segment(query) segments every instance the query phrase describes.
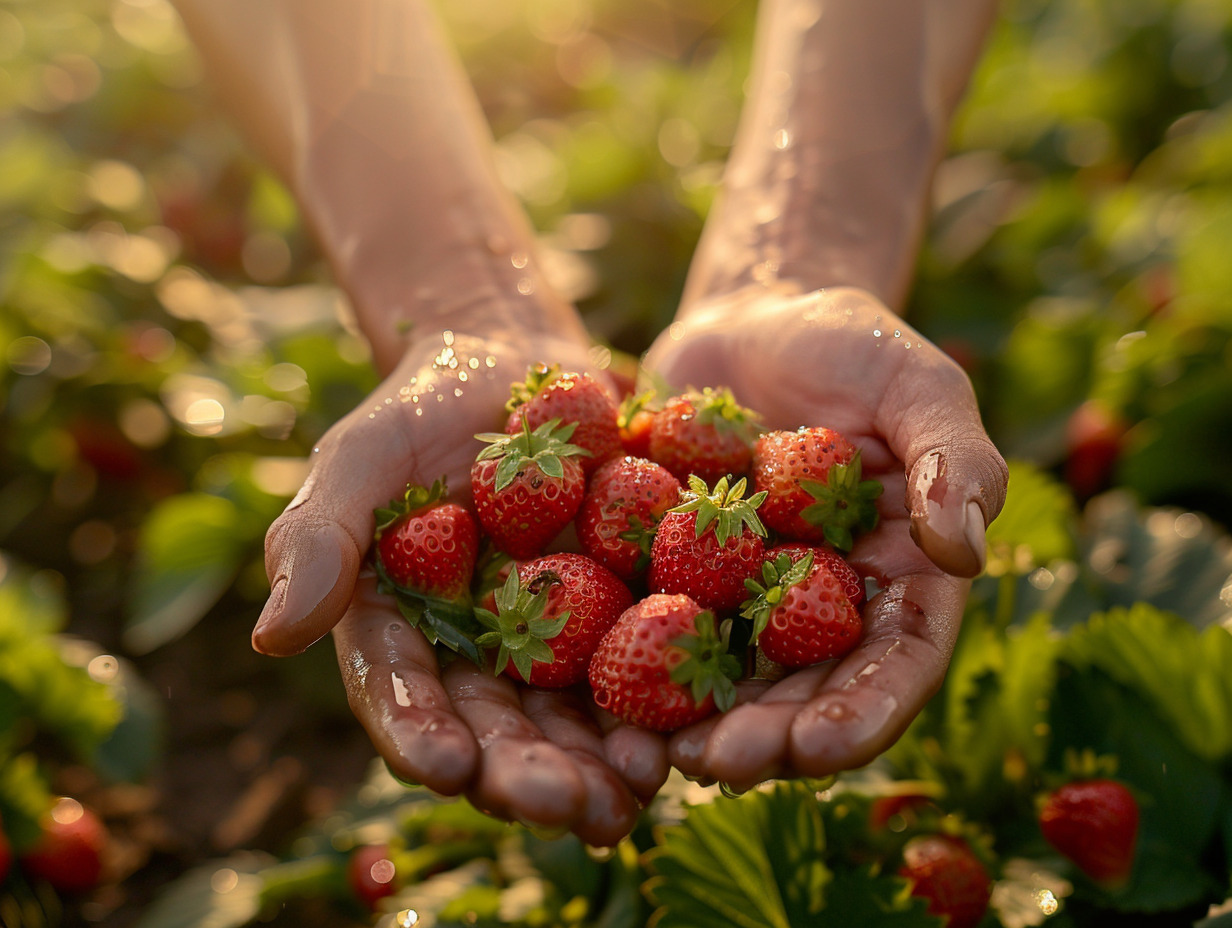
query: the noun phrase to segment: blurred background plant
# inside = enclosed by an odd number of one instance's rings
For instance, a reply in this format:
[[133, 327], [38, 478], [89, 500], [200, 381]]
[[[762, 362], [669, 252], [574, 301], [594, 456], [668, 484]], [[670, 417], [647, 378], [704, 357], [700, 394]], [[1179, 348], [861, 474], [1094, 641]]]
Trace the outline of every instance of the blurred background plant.
[[[284, 663], [254, 659], [245, 638], [266, 591], [261, 535], [299, 485], [313, 440], [373, 386], [366, 351], [286, 191], [249, 153], [211, 100], [197, 60], [167, 0], [0, 0], [0, 571], [6, 586], [56, 601], [57, 619], [21, 626], [73, 666], [72, 647], [109, 658], [177, 720], [160, 742], [155, 721], [140, 730], [152, 769], [111, 769], [96, 753], [47, 751], [35, 725], [10, 724], [0, 760], [37, 756], [40, 790], [94, 795], [105, 806], [151, 813], [129, 836], [152, 851], [115, 864], [110, 895], [96, 896], [77, 918], [117, 920], [201, 855], [244, 845], [283, 851], [281, 823], [323, 811], [357, 780], [369, 753], [345, 711], [326, 647]], [[1160, 570], [1164, 540], [1203, 539], [1232, 519], [1232, 8], [1219, 0], [1007, 0], [937, 176], [934, 213], [908, 315], [972, 374], [993, 439], [1023, 467], [1015, 489], [1035, 507], [1008, 512], [976, 597], [1001, 622], [1044, 603], [1068, 622], [1151, 593], [1122, 576]], [[546, 273], [583, 310], [598, 340], [636, 356], [669, 321], [738, 116], [755, 6], [752, 0], [456, 0], [438, 5], [464, 56], [494, 130], [500, 175], [526, 205], [540, 232]], [[1192, 584], [1163, 583], [1154, 598], [1199, 625], [1223, 620], [1232, 598], [1225, 562], [1186, 548]], [[346, 761], [306, 774], [326, 736]], [[1137, 507], [1178, 507], [1153, 523], [1135, 518]], [[145, 794], [116, 792], [121, 782], [145, 784]], [[80, 699], [90, 700], [90, 673], [81, 672]]]

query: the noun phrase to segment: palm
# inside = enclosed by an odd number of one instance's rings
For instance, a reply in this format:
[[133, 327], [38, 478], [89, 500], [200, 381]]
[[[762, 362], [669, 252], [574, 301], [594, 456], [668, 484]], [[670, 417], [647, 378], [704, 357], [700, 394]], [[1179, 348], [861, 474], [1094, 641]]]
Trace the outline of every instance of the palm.
[[969, 575], [979, 570], [973, 537], [963, 521], [974, 504], [987, 519], [996, 514], [1004, 488], [1004, 466], [982, 432], [970, 386], [960, 369], [889, 310], [863, 291], [843, 289], [796, 296], [757, 290], [689, 310], [682, 322], [658, 341], [646, 360], [653, 373], [673, 386], [727, 385], [773, 429], [822, 424], [842, 432], [861, 449], [865, 475], [883, 482], [878, 529], [857, 541], [850, 560], [882, 590], [864, 609], [865, 633], [861, 645], [843, 661], [802, 670], [775, 684], [745, 683], [744, 704], [726, 715], [677, 734], [671, 742], [672, 761], [688, 773], [746, 786], [770, 776], [798, 773], [818, 775], [866, 763], [895, 739], [941, 682], [956, 636], [968, 583], [950, 573]]

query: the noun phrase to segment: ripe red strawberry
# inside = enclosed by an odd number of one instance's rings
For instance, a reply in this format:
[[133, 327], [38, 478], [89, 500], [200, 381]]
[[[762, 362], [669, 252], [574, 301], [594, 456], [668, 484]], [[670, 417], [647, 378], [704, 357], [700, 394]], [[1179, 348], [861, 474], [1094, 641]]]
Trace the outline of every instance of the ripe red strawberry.
[[854, 532], [871, 530], [879, 520], [875, 502], [882, 492], [882, 485], [876, 480], [862, 480], [860, 453], [844, 436], [828, 428], [814, 427], [788, 431], [775, 431], [762, 434], [754, 441], [752, 469], [755, 489], [768, 493], [761, 513], [766, 525], [791, 540], [825, 541], [841, 553], [851, 551]]
[[1108, 887], [1122, 886], [1130, 876], [1135, 854], [1139, 816], [1138, 803], [1128, 788], [1119, 782], [1108, 779], [1073, 780], [1047, 796], [1039, 812], [1039, 827], [1046, 840], [1094, 881]]
[[523, 430], [523, 421], [527, 422], [532, 430], [555, 418], [564, 424], [576, 423], [571, 442], [590, 453], [579, 461], [588, 475], [602, 463], [623, 451], [617, 419], [618, 405], [607, 388], [587, 373], [561, 372], [559, 365], [537, 365], [530, 370], [525, 381], [513, 384], [510, 399], [506, 405], [509, 415], [505, 428], [507, 434], [517, 434]]
[[1129, 424], [1121, 414], [1104, 403], [1088, 399], [1069, 416], [1065, 431], [1066, 453], [1064, 468], [1065, 480], [1079, 500], [1086, 500], [1109, 487], [1112, 482], [1116, 467], [1124, 451], [1125, 437]]
[[3, 829], [3, 822], [0, 820], [0, 884], [3, 884], [11, 867], [13, 856], [12, 848], [7, 836]]
[[375, 911], [381, 899], [395, 894], [400, 887], [394, 863], [390, 855], [388, 846], [382, 843], [356, 846], [350, 853], [347, 860], [346, 875], [347, 883], [356, 899], [369, 911]]
[[662, 466], [642, 458], [627, 456], [610, 460], [594, 473], [576, 519], [577, 536], [584, 552], [626, 581], [634, 580], [649, 564], [651, 543], [659, 522], [666, 511], [678, 503], [683, 489], [679, 481]]
[[710, 485], [726, 475], [733, 479], [747, 473], [751, 460], [751, 447], [758, 430], [756, 414], [737, 403], [731, 391], [707, 388], [702, 391], [691, 391], [670, 398], [652, 420], [649, 439], [649, 457], [664, 466], [683, 482], [694, 474]]
[[41, 821], [41, 834], [35, 844], [20, 856], [21, 869], [29, 879], [45, 881], [57, 891], [67, 893], [85, 893], [95, 888], [101, 881], [103, 870], [103, 854], [109, 839], [107, 830], [96, 814], [76, 800], [66, 797], [58, 800]]
[[903, 862], [897, 874], [912, 882], [911, 895], [927, 899], [929, 914], [948, 919], [948, 928], [974, 928], [983, 918], [988, 907], [992, 885], [986, 867], [962, 838], [933, 833], [912, 838], [903, 848]]
[[404, 590], [440, 599], [467, 600], [479, 549], [479, 531], [474, 519], [463, 506], [446, 500], [447, 490], [445, 479], [439, 479], [430, 487], [409, 484], [402, 500], [392, 501], [388, 507], [376, 510], [376, 554], [378, 569], [385, 580]]
[[657, 731], [671, 731], [700, 720], [717, 711], [727, 711], [735, 702], [734, 680], [740, 675], [741, 667], [717, 632], [715, 617], [687, 596], [652, 594], [626, 610], [600, 643], [589, 665], [589, 679], [596, 704], [629, 724]]
[[691, 476], [681, 504], [668, 511], [660, 522], [652, 545], [648, 582], [651, 591], [657, 593], [678, 593], [690, 596], [704, 608], [721, 613], [736, 610], [746, 597], [745, 580], [757, 575], [764, 560], [766, 531], [756, 512], [765, 495], [757, 494], [746, 500], [743, 496], [747, 482], [742, 478], [729, 489], [727, 477], [720, 478], [712, 491], [700, 477]]
[[855, 647], [863, 630], [860, 614], [847, 597], [842, 583], [824, 563], [816, 561], [811, 551], [793, 564], [789, 554], [783, 553], [763, 564], [762, 583], [749, 579], [745, 585], [752, 595], [743, 605], [741, 614], [754, 623], [750, 639], [768, 659], [786, 667], [796, 668], [808, 666], [843, 656]]
[[478, 619], [490, 630], [476, 641], [481, 646], [498, 646], [497, 670], [531, 685], [554, 688], [568, 687], [586, 678], [591, 657], [602, 638], [633, 601], [631, 592], [615, 574], [584, 555], [560, 552], [520, 564], [496, 595], [497, 611], [477, 610]]
[[618, 407], [617, 423], [625, 454], [643, 458], [650, 457], [650, 433], [656, 411], [649, 407], [654, 398], [654, 390], [628, 395]]
[[480, 525], [499, 549], [514, 558], [523, 559], [537, 556], [575, 516], [585, 492], [585, 478], [578, 457], [583, 450], [569, 443], [573, 425], [560, 426], [558, 420], [550, 420], [531, 431], [528, 425], [517, 435], [485, 434], [475, 436], [489, 444], [478, 456], [471, 470], [472, 493]]
[[828, 567], [840, 582], [844, 592], [854, 607], [859, 606], [865, 599], [865, 585], [860, 576], [845, 558], [832, 549], [824, 546], [814, 546], [798, 542], [784, 542], [767, 549], [767, 560], [773, 560], [780, 554], [787, 553], [793, 563], [798, 561], [807, 553], [812, 553], [815, 563], [821, 563]]

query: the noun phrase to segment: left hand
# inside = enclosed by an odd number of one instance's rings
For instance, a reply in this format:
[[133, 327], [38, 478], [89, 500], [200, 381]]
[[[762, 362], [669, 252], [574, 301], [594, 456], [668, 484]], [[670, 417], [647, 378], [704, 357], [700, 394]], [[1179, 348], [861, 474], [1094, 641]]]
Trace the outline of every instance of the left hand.
[[861, 575], [873, 578], [881, 591], [863, 607], [865, 630], [859, 646], [844, 659], [796, 671], [778, 682], [750, 681], [740, 684], [740, 702], [734, 709], [674, 734], [669, 742], [670, 761], [686, 775], [745, 789], [772, 777], [825, 775], [867, 764], [895, 741], [941, 684], [957, 637], [970, 579], [984, 568], [984, 528], [1000, 511], [1006, 490], [1007, 468], [983, 429], [971, 383], [955, 363], [867, 291], [838, 287], [802, 295], [755, 287], [692, 307], [654, 343], [646, 367], [673, 387], [729, 386], [741, 403], [760, 413], [767, 428], [790, 429], [807, 424], [839, 430], [861, 450], [865, 476], [883, 482], [878, 528], [858, 539], [849, 559]]

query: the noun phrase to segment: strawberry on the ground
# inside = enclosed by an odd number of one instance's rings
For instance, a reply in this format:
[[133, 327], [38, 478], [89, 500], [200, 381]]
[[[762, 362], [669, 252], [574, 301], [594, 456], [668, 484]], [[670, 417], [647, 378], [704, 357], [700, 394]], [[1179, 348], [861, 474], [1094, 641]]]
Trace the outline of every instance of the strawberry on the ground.
[[840, 433], [825, 427], [804, 427], [794, 431], [774, 431], [761, 434], [754, 443], [752, 465], [755, 490], [768, 493], [762, 509], [762, 518], [767, 526], [789, 539], [816, 542], [825, 541], [841, 553], [850, 552], [855, 533], [871, 530], [879, 520], [875, 501], [883, 490], [879, 481], [862, 479], [860, 452]]
[[451, 600], [467, 600], [479, 549], [479, 532], [473, 516], [463, 506], [447, 500], [447, 487], [444, 479], [439, 479], [431, 487], [409, 484], [401, 500], [393, 500], [388, 507], [376, 510], [376, 555], [378, 567], [384, 579], [403, 590], [435, 598]]
[[672, 731], [731, 707], [736, 699], [733, 681], [739, 677], [742, 668], [718, 632], [714, 615], [686, 595], [652, 594], [627, 609], [600, 643], [590, 662], [589, 679], [596, 704], [629, 724], [657, 731]]
[[397, 878], [396, 867], [385, 844], [358, 845], [348, 854], [346, 872], [347, 883], [355, 897], [366, 910], [375, 911], [380, 900], [396, 893], [400, 885]]
[[693, 474], [710, 484], [725, 476], [734, 478], [747, 474], [752, 456], [752, 444], [759, 430], [757, 414], [740, 405], [728, 389], [705, 388], [701, 391], [691, 391], [669, 398], [651, 421], [648, 452], [651, 459], [661, 464], [684, 482]]
[[646, 458], [650, 457], [650, 433], [656, 411], [651, 406], [656, 393], [652, 390], [626, 396], [618, 408], [617, 424], [625, 454]]
[[488, 444], [479, 454], [471, 470], [472, 493], [480, 525], [499, 549], [512, 557], [520, 559], [537, 556], [575, 516], [585, 492], [585, 478], [579, 459], [584, 450], [569, 442], [574, 427], [553, 419], [531, 430], [527, 425], [516, 435], [487, 433], [475, 436]]
[[1039, 812], [1039, 827], [1046, 840], [1092, 880], [1109, 888], [1123, 885], [1129, 878], [1134, 863], [1139, 819], [1139, 806], [1131, 791], [1123, 783], [1105, 778], [1071, 781], [1052, 792], [1044, 801]]
[[642, 458], [624, 456], [607, 462], [593, 474], [576, 519], [577, 536], [583, 551], [627, 582], [634, 579], [649, 565], [651, 544], [658, 524], [665, 512], [679, 502], [683, 486], [672, 474], [660, 465]]
[[65, 797], [58, 800], [41, 820], [41, 833], [36, 843], [20, 856], [21, 869], [30, 879], [45, 881], [57, 891], [67, 893], [86, 893], [100, 884], [103, 872], [103, 857], [109, 838], [106, 828], [96, 814], [75, 799]]
[[858, 606], [865, 600], [865, 585], [860, 576], [845, 558], [829, 547], [797, 542], [783, 542], [768, 548], [766, 554], [767, 560], [773, 560], [780, 554], [787, 553], [793, 563], [800, 560], [806, 553], [812, 553], [815, 563], [824, 564], [839, 579], [845, 593], [853, 606]]
[[750, 578], [745, 584], [751, 596], [742, 606], [741, 614], [752, 622], [751, 640], [768, 659], [786, 667], [801, 668], [843, 656], [855, 647], [862, 631], [861, 615], [844, 592], [843, 584], [825, 564], [815, 559], [811, 550], [793, 564], [790, 554], [782, 553], [763, 563], [760, 582]]
[[506, 405], [509, 414], [505, 428], [507, 434], [517, 434], [523, 430], [523, 420], [534, 430], [554, 418], [564, 424], [575, 423], [571, 442], [590, 453], [579, 461], [587, 475], [605, 461], [623, 451], [617, 421], [618, 404], [609, 389], [588, 374], [562, 371], [558, 365], [536, 365], [529, 370], [525, 380], [512, 385], [510, 398]]
[[652, 546], [648, 580], [650, 591], [657, 593], [678, 593], [690, 596], [704, 608], [723, 613], [737, 610], [746, 597], [744, 581], [758, 574], [764, 561], [766, 531], [758, 517], [757, 508], [764, 498], [761, 492], [745, 500], [746, 481], [742, 478], [729, 488], [727, 476], [720, 478], [712, 490], [700, 477], [691, 476], [681, 504], [669, 510], [660, 521]]
[[11, 844], [3, 829], [3, 822], [0, 820], [0, 885], [6, 879], [12, 863], [13, 856]]
[[614, 573], [584, 555], [560, 552], [519, 564], [496, 594], [497, 611], [477, 610], [477, 617], [489, 630], [476, 641], [481, 646], [498, 646], [497, 668], [523, 683], [550, 688], [567, 687], [586, 679], [590, 659], [603, 637], [633, 601], [630, 591]]
[[928, 913], [944, 918], [948, 916], [947, 928], [972, 928], [983, 919], [991, 896], [992, 883], [984, 864], [965, 841], [955, 836], [932, 834], [914, 837], [907, 842], [902, 851], [903, 862], [897, 873], [912, 882], [911, 894], [928, 901]]

